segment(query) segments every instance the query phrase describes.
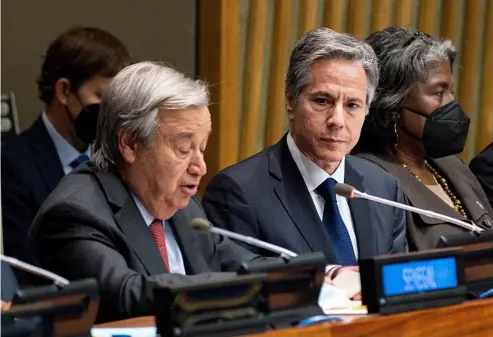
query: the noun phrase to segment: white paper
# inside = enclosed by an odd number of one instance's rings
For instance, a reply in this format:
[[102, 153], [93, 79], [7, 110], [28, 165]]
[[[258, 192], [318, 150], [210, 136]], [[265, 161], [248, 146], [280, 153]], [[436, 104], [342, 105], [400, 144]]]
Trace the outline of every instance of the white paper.
[[340, 309], [334, 308], [330, 309], [323, 309], [324, 313], [328, 315], [367, 315], [368, 313], [366, 307], [353, 307], [355, 308], [344, 309]]
[[331, 284], [324, 283], [321, 289], [318, 302], [319, 305], [325, 314], [334, 315], [367, 315], [367, 309], [363, 307], [361, 301], [353, 301], [349, 300], [345, 294], [344, 290], [338, 288]]
[[342, 269], [340, 273], [339, 272], [333, 281], [333, 285], [338, 288], [343, 290], [347, 298], [351, 298], [357, 294], [361, 292], [361, 288], [360, 273], [356, 271]]
[[135, 337], [157, 337], [157, 331], [156, 327], [139, 327], [135, 328], [91, 328], [91, 337], [111, 337], [115, 335], [121, 335]]
[[351, 308], [352, 304], [345, 294], [344, 291], [338, 288], [331, 284], [324, 283], [321, 288], [318, 302], [320, 307], [324, 310], [331, 308]]

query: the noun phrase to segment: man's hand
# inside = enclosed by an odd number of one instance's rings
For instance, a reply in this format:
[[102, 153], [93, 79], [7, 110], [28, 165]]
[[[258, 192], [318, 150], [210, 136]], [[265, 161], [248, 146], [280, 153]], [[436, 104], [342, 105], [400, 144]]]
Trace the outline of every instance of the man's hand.
[[[333, 284], [334, 279], [339, 275], [345, 271], [354, 271], [359, 273], [359, 266], [348, 266], [342, 267], [336, 267], [329, 270], [326, 274], [325, 278], [325, 282], [329, 284]], [[362, 299], [361, 292], [359, 292], [349, 299], [353, 300], [360, 300]]]
[[1, 312], [3, 312], [9, 310], [11, 305], [11, 302], [7, 302], [1, 301]]

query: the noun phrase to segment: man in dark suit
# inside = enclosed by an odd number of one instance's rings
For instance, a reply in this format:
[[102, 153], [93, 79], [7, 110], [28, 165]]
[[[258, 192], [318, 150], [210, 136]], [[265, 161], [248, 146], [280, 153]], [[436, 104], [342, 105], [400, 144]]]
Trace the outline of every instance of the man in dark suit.
[[484, 190], [492, 207], [493, 207], [493, 143], [491, 143], [471, 161], [469, 166], [472, 172], [473, 172], [480, 183]]
[[125, 68], [111, 82], [103, 95], [97, 134], [92, 161], [82, 166], [65, 177], [42, 206], [35, 219], [27, 240], [27, 246], [36, 263], [71, 280], [93, 277], [98, 280], [101, 292], [101, 300], [98, 318], [99, 322], [153, 314], [153, 287], [158, 286], [229, 277], [236, 274], [216, 272], [236, 271], [241, 263], [256, 260], [258, 256], [228, 240], [206, 233], [194, 232], [188, 225], [194, 217], [206, 218], [203, 209], [194, 197], [201, 178], [207, 171], [203, 155], [211, 129], [208, 91], [204, 84], [187, 78], [173, 69], [148, 62], [141, 62]]
[[[95, 124], [101, 93], [111, 78], [130, 61], [129, 53], [121, 42], [115, 37], [107, 32], [97, 28], [73, 28], [60, 35], [49, 47], [46, 54], [38, 83], [40, 99], [45, 103], [45, 109], [30, 128], [18, 136], [9, 140], [3, 145], [1, 153], [2, 170], [2, 212], [5, 254], [24, 260], [23, 247], [29, 228], [36, 213], [43, 202], [64, 175], [90, 156], [91, 149], [87, 135], [95, 131]], [[76, 133], [76, 124], [80, 132]]]
[[[334, 194], [334, 183], [347, 183], [362, 191], [395, 201], [403, 202], [402, 192], [395, 178], [379, 168], [359, 159], [347, 155], [358, 140], [363, 122], [373, 97], [378, 80], [378, 68], [375, 54], [367, 44], [347, 35], [334, 32], [326, 28], [318, 28], [308, 33], [298, 41], [292, 53], [286, 80], [286, 99], [290, 131], [276, 144], [258, 154], [220, 172], [209, 184], [203, 199], [203, 204], [209, 219], [216, 225], [279, 245], [299, 253], [314, 251], [324, 251], [328, 265], [349, 266], [354, 270], [358, 258], [407, 251], [404, 211], [359, 199], [347, 200]], [[341, 271], [340, 267], [328, 266], [329, 279]], [[262, 255], [269, 252], [256, 250]]]

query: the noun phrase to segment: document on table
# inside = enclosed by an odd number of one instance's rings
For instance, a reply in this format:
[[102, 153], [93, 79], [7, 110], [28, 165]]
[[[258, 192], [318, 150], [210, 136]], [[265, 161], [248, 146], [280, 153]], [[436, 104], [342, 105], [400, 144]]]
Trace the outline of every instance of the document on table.
[[111, 337], [115, 336], [122, 337], [157, 337], [157, 331], [156, 327], [138, 327], [134, 328], [95, 328], [91, 329], [91, 337]]
[[353, 301], [349, 300], [345, 293], [345, 291], [334, 286], [330, 284], [324, 283], [321, 289], [318, 302], [325, 314], [342, 315], [346, 314], [355, 315], [364, 315], [368, 313], [366, 307], [361, 305], [361, 301]]

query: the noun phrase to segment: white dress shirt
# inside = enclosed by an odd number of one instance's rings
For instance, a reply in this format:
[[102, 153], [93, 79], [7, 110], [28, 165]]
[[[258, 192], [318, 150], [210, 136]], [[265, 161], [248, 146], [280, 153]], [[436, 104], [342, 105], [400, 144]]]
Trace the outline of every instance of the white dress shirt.
[[[172, 273], [181, 274], [185, 275], [186, 273], [183, 258], [180, 247], [177, 242], [173, 231], [168, 221], [162, 221], [165, 235], [166, 248], [167, 252], [169, 267], [170, 268], [169, 272]], [[133, 198], [148, 228], [155, 219], [140, 201], [135, 194], [132, 193]]]
[[82, 154], [86, 154], [89, 158], [91, 157], [92, 145], [89, 145], [87, 149], [84, 153], [81, 153], [70, 144], [55, 128], [46, 116], [46, 112], [42, 112], [42, 120], [46, 128], [48, 133], [53, 141], [59, 158], [63, 168], [64, 173], [66, 174], [70, 173], [73, 169], [70, 164]]
[[[323, 219], [323, 213], [325, 205], [325, 200], [316, 191], [317, 187], [321, 184], [328, 178], [333, 178], [339, 183], [344, 183], [345, 173], [345, 158], [343, 158], [340, 164], [332, 176], [314, 163], [301, 152], [295, 143], [290, 133], [287, 134], [287, 144], [290, 152], [298, 168], [309, 191], [318, 214], [322, 222]], [[340, 214], [350, 237], [356, 259], [358, 259], [358, 253], [357, 242], [352, 218], [349, 206], [346, 198], [337, 195], [336, 198]]]

